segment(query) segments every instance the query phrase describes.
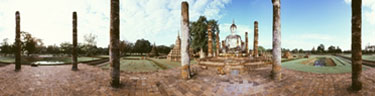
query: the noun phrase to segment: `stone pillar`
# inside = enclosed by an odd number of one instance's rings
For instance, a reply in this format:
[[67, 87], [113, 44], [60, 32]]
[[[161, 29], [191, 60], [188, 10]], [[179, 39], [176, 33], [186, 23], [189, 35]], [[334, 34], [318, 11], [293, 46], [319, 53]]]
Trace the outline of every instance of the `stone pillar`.
[[16, 15], [16, 30], [15, 45], [16, 50], [15, 55], [15, 71], [17, 71], [21, 70], [21, 45], [20, 32], [21, 34], [20, 29], [20, 14], [18, 10], [15, 15]]
[[181, 4], [181, 33], [182, 31], [181, 36], [182, 36], [181, 41], [181, 63], [182, 67], [181, 70], [181, 74], [182, 78], [186, 80], [191, 78], [190, 67], [190, 63], [189, 46], [189, 36], [190, 38], [189, 29], [189, 7], [187, 2], [185, 1], [184, 0]]
[[207, 31], [208, 35], [208, 57], [212, 57], [213, 55], [213, 50], [212, 37], [212, 28], [210, 24], [209, 23]]
[[254, 52], [253, 56], [256, 57], [260, 56], [259, 55], [258, 50], [258, 35], [259, 37], [258, 30], [258, 23], [256, 20], [254, 23], [254, 47], [253, 45], [254, 49], [253, 47], [254, 51], [252, 52]]
[[352, 0], [351, 6], [352, 8], [352, 89], [356, 91], [358, 91], [362, 89], [361, 75], [362, 69], [362, 58], [361, 41], [361, 33], [362, 19], [361, 21], [362, 14], [361, 10], [362, 4], [362, 0]]
[[245, 50], [247, 56], [249, 54], [248, 45], [248, 32], [245, 32]]
[[75, 12], [73, 12], [73, 43], [72, 58], [73, 63], [72, 61], [73, 64], [72, 69], [73, 70], [75, 71], [78, 70], [77, 59], [77, 13]]
[[120, 10], [119, 4], [120, 4], [119, 0], [111, 0], [111, 4], [110, 19], [110, 46], [109, 50], [110, 60], [110, 74], [112, 79], [111, 82], [111, 86], [114, 87], [120, 87], [120, 63], [119, 50], [119, 46], [120, 22], [120, 18], [119, 14]]
[[219, 35], [219, 31], [217, 31], [216, 36], [216, 56], [219, 56], [220, 52], [220, 42]]
[[272, 79], [277, 80], [281, 80], [281, 30], [280, 13], [280, 0], [272, 0], [273, 8], [273, 42], [272, 59], [273, 62], [271, 74], [272, 78]]
[[223, 40], [222, 43], [222, 49], [226, 49], [225, 40]]

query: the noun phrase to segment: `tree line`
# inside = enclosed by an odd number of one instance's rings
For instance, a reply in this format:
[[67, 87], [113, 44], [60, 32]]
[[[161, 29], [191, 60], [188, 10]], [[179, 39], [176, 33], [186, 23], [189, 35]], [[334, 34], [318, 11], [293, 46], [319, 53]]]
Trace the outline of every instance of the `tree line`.
[[[71, 55], [73, 47], [72, 43], [70, 42], [64, 42], [58, 45], [51, 45], [45, 46], [41, 39], [34, 37], [29, 33], [25, 31], [21, 32], [21, 53], [27, 56], [29, 56], [33, 54], [43, 54], [64, 55]], [[109, 50], [108, 47], [100, 47], [96, 46], [96, 38], [98, 37], [92, 34], [88, 34], [84, 36], [84, 43], [78, 43], [77, 48], [77, 53], [82, 56], [108, 55]], [[127, 52], [128, 53], [149, 53], [152, 49], [153, 45], [147, 40], [143, 39], [139, 39], [134, 43], [127, 41], [124, 40], [120, 42], [120, 51], [122, 56], [125, 56]], [[8, 43], [9, 38], [5, 38], [0, 44], [0, 53], [4, 55], [4, 56], [13, 55], [16, 50], [14, 44], [10, 43]], [[164, 54], [168, 54], [171, 49], [172, 49], [174, 45], [168, 46], [162, 45], [156, 46], [156, 47], [159, 53]]]

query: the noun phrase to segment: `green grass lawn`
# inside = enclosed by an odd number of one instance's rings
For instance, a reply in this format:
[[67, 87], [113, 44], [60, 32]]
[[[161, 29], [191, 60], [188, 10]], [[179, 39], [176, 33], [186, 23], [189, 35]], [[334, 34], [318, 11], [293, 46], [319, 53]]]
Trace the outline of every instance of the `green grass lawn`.
[[[340, 58], [335, 56], [325, 55], [313, 55], [309, 58], [304, 58], [296, 60], [288, 61], [289, 62], [284, 62], [281, 64], [283, 68], [300, 71], [316, 73], [344, 73], [351, 72], [351, 64], [347, 62], [346, 62]], [[321, 58], [322, 57], [330, 58], [335, 62], [336, 66], [331, 66], [317, 67], [310, 65], [303, 64], [301, 63], [309, 59], [317, 58]], [[362, 69], [365, 70], [365, 68]]]
[[15, 62], [15, 58], [13, 57], [5, 57], [1, 56], [0, 58], [0, 62], [12, 63]]
[[[120, 70], [130, 72], [150, 72], [154, 71], [161, 70], [161, 68], [153, 63], [152, 61], [146, 60], [129, 60], [121, 59], [120, 62], [121, 66], [120, 64]], [[108, 64], [102, 67], [103, 68], [107, 69], [111, 66]]]
[[[166, 69], [169, 69], [181, 66], [180, 62], [175, 62], [169, 61], [166, 59], [162, 59], [150, 58], [150, 60], [142, 60], [140, 58], [142, 57], [138, 56], [130, 56], [128, 57], [122, 57], [120, 61], [120, 70], [128, 72], [150, 72], [159, 70], [163, 70], [162, 66], [163, 67], [166, 67]], [[109, 64], [105, 64], [107, 65], [102, 66], [102, 68], [107, 69], [110, 67]], [[191, 64], [197, 64], [197, 63], [194, 59], [193, 61], [192, 59]], [[129, 58], [133, 58], [134, 59], [129, 59]], [[140, 59], [140, 60], [137, 60], [137, 58]], [[157, 64], [154, 63], [159, 63]]]
[[[375, 54], [363, 54], [362, 57], [363, 60], [375, 61]], [[351, 57], [351, 54], [342, 54], [342, 55], [347, 57]]]

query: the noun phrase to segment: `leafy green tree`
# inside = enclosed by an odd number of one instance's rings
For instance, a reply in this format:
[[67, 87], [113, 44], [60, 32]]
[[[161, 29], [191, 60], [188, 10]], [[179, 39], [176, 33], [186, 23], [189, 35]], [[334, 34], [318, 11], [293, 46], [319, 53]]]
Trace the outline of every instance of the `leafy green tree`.
[[96, 40], [97, 36], [92, 34], [92, 33], [89, 34], [84, 36], [84, 39], [85, 43], [81, 46], [81, 50], [86, 54], [83, 55], [88, 56], [93, 56], [97, 54], [98, 50], [96, 44]]
[[299, 53], [304, 53], [303, 49], [301, 49], [300, 48]]
[[267, 50], [262, 46], [258, 46], [258, 51], [261, 52], [265, 52]]
[[291, 51], [294, 53], [298, 53], [298, 49], [296, 48]]
[[43, 44], [42, 40], [37, 38], [33, 37], [30, 33], [22, 31], [21, 34], [22, 39], [22, 43], [21, 48], [22, 46], [23, 51], [26, 51], [28, 57], [31, 54], [33, 54], [39, 51], [38, 47], [39, 48], [44, 45]]
[[3, 39], [3, 42], [1, 44], [0, 50], [2, 50], [0, 52], [4, 54], [5, 57], [7, 54], [11, 54], [12, 52], [12, 44], [11, 46], [8, 42], [8, 38]]
[[[200, 50], [202, 54], [204, 52], [202, 51], [207, 52], [208, 44], [208, 32], [207, 34], [208, 25], [211, 25], [212, 31], [213, 42], [214, 42], [216, 38], [215, 34], [218, 32], [219, 32], [219, 28], [218, 21], [216, 20], [206, 20], [208, 19], [204, 16], [200, 16], [198, 20], [194, 22], [191, 22], [190, 29], [191, 37], [190, 37], [192, 40], [192, 44], [191, 46], [195, 51]], [[215, 46], [215, 45], [216, 44], [212, 45]]]
[[68, 42], [63, 42], [65, 43], [61, 43], [60, 46], [60, 52], [64, 54], [69, 54], [70, 55], [72, 51], [71, 50], [73, 49], [73, 45], [72, 44]]
[[316, 52], [315, 47], [313, 47], [311, 51], [312, 54], [315, 54]]
[[124, 40], [122, 41], [120, 41], [120, 46], [119, 44], [120, 48], [120, 54], [123, 56], [127, 54], [125, 53], [130, 53], [132, 50], [134, 46], [134, 44], [128, 41]]
[[331, 53], [336, 53], [336, 47], [335, 47], [331, 45], [331, 46], [328, 47], [328, 52]]
[[325, 46], [322, 44], [320, 44], [317, 48], [317, 52], [320, 53], [324, 53], [325, 52], [324, 49], [325, 51]]
[[58, 46], [54, 45], [49, 45], [48, 47], [47, 45], [46, 53], [51, 54], [59, 54], [60, 53], [59, 48]]
[[338, 46], [337, 45], [336, 52], [337, 53], [342, 53], [342, 49]]
[[171, 50], [173, 48], [163, 45], [159, 45], [158, 47], [157, 45], [158, 52], [164, 54], [168, 54]]
[[138, 39], [135, 44], [134, 47], [134, 52], [139, 53], [149, 53], [150, 52], [152, 48], [151, 44], [148, 40], [142, 39]]

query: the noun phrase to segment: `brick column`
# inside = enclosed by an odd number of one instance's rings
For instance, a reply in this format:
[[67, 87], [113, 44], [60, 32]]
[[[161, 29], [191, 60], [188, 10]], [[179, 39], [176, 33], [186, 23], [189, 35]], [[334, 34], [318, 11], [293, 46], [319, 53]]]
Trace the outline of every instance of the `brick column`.
[[181, 36], [182, 36], [181, 41], [181, 63], [182, 67], [181, 70], [181, 74], [182, 78], [186, 80], [191, 78], [190, 67], [190, 63], [189, 46], [189, 36], [190, 38], [189, 29], [189, 7], [187, 2], [185, 1], [184, 0], [181, 4], [181, 33], [182, 31]]
[[120, 25], [120, 11], [119, 7], [120, 1], [118, 0], [111, 0], [110, 23], [110, 49], [109, 47], [110, 59], [110, 74], [112, 79], [111, 82], [111, 86], [116, 88], [119, 87], [120, 87], [120, 66], [119, 47], [119, 43]]
[[352, 0], [351, 6], [352, 8], [352, 89], [356, 91], [358, 91], [362, 89], [362, 83], [360, 79], [361, 78], [362, 66], [362, 59], [361, 38], [361, 33], [362, 19], [361, 21], [362, 14], [361, 10], [362, 4], [362, 0]]
[[21, 70], [21, 45], [20, 32], [21, 34], [20, 29], [20, 14], [18, 10], [15, 15], [16, 15], [16, 30], [15, 45], [15, 50], [16, 48], [15, 57], [15, 71], [17, 71]]
[[259, 37], [258, 30], [258, 23], [256, 20], [254, 23], [254, 47], [253, 45], [254, 49], [253, 47], [254, 51], [253, 57], [254, 55], [254, 57], [258, 57], [259, 56], [258, 53], [259, 55], [258, 50], [258, 35]]
[[273, 42], [272, 59], [273, 62], [271, 74], [272, 78], [272, 79], [277, 80], [281, 80], [281, 30], [280, 13], [280, 0], [272, 0], [273, 8]]
[[75, 12], [73, 12], [73, 43], [72, 58], [73, 63], [72, 70], [76, 71], [77, 69], [78, 71], [77, 58], [77, 13]]
[[207, 29], [208, 27], [207, 31], [208, 35], [208, 57], [212, 57], [213, 55], [213, 50], [212, 37], [212, 29], [211, 25], [208, 25]]
[[220, 40], [219, 37], [220, 39], [219, 35], [219, 31], [217, 31], [216, 36], [216, 56], [219, 56], [220, 52]]
[[248, 45], [248, 32], [245, 32], [245, 50], [247, 56], [249, 54]]

